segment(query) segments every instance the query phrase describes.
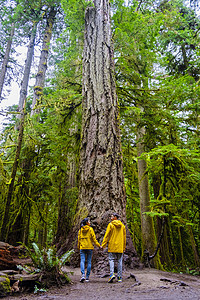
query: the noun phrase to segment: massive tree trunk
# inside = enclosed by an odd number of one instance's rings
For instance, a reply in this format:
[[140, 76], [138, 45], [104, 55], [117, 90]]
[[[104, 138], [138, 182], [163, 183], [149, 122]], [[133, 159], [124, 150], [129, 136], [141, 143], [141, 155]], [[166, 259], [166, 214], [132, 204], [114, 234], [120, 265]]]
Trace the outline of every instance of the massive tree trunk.
[[[110, 221], [111, 213], [117, 212], [127, 227], [126, 216], [126, 199], [123, 172], [121, 142], [119, 124], [119, 113], [114, 74], [114, 68], [113, 49], [111, 41], [110, 8], [109, 1], [98, 0], [94, 0], [94, 7], [87, 7], [85, 14], [85, 39], [83, 61], [83, 90], [82, 113], [82, 136], [80, 154], [80, 167], [79, 196], [76, 225], [58, 254], [60, 254], [72, 247], [76, 248], [77, 235], [79, 227], [79, 221], [87, 216], [89, 216], [98, 241], [102, 242], [106, 227]], [[127, 246], [124, 257], [125, 264], [131, 267], [138, 267], [140, 264], [128, 228], [127, 229]], [[93, 257], [93, 271], [99, 274], [108, 272], [107, 251], [101, 252], [94, 250]], [[78, 264], [78, 253], [73, 259], [73, 264]]]
[[10, 53], [13, 37], [14, 36], [15, 24], [13, 23], [11, 27], [11, 31], [9, 36], [6, 49], [4, 57], [2, 64], [0, 76], [0, 100], [2, 96], [2, 92], [5, 78], [8, 64]]
[[101, 1], [99, 0], [95, 2], [95, 7], [91, 7], [86, 10], [85, 19], [85, 40], [83, 64], [83, 99], [82, 108], [83, 112], [82, 119], [82, 142], [80, 156], [80, 169], [81, 173], [80, 182], [80, 199], [79, 208], [85, 207], [92, 219], [97, 219], [103, 215], [106, 211], [118, 211], [123, 218], [125, 218], [125, 194], [122, 161], [122, 154], [120, 141], [119, 122], [119, 115], [114, 75], [113, 53], [111, 41], [111, 34], [109, 8], [109, 1]]
[[41, 104], [41, 98], [43, 94], [43, 90], [44, 86], [45, 78], [47, 67], [47, 61], [49, 53], [49, 48], [52, 35], [53, 23], [54, 25], [55, 17], [57, 12], [57, 8], [53, 7], [51, 7], [47, 20], [47, 22], [44, 35], [42, 47], [39, 64], [38, 69], [38, 71], [36, 75], [36, 80], [34, 88], [34, 93], [33, 98], [31, 116], [32, 114], [40, 112], [38, 111], [40, 110], [35, 108], [36, 104]]
[[[105, 229], [110, 219], [111, 212], [118, 212], [122, 220], [126, 225], [126, 199], [123, 173], [121, 144], [119, 124], [119, 113], [114, 74], [114, 68], [113, 49], [111, 41], [110, 7], [109, 1], [95, 0], [94, 7], [90, 7], [86, 9], [85, 18], [85, 38], [83, 62], [83, 97], [82, 108], [83, 112], [82, 117], [82, 142], [80, 152], [80, 175], [79, 214], [80, 218], [89, 216], [98, 238], [101, 241], [105, 232]], [[130, 266], [137, 265], [136, 253], [127, 228], [127, 257], [126, 255], [127, 262]], [[136, 259], [127, 259], [132, 255]], [[102, 265], [98, 265], [98, 270], [102, 269]]]

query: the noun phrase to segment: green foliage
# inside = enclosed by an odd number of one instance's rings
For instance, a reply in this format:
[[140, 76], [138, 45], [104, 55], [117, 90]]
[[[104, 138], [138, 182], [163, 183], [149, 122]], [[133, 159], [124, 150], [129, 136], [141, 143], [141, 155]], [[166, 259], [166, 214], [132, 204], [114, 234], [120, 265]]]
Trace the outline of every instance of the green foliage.
[[186, 270], [186, 274], [192, 275], [195, 276], [199, 276], [200, 274], [200, 270], [196, 269], [191, 269], [187, 267]]
[[182, 74], [189, 74], [198, 81], [199, 75], [199, 59], [198, 55], [199, 51], [199, 37], [198, 33], [199, 27], [199, 20], [195, 13], [193, 9], [185, 6], [183, 1], [175, 1], [171, 4], [171, 8], [166, 14], [165, 22], [160, 40], [163, 54], [165, 50], [165, 55], [164, 64], [171, 74], [176, 74], [176, 76]]
[[84, 28], [84, 16], [86, 7], [91, 6], [93, 5], [92, 1], [78, 0], [62, 0], [61, 3], [66, 15], [65, 20], [69, 27], [71, 35], [72, 40], [71, 41], [72, 43], [75, 42], [75, 39], [81, 39], [83, 38]]
[[[127, 199], [126, 207], [128, 224], [137, 252], [141, 255], [141, 224], [138, 173], [137, 165], [138, 159], [146, 160], [150, 191], [150, 211], [146, 214], [152, 217], [158, 240], [160, 231], [159, 222], [161, 218], [166, 217], [165, 238], [159, 252], [163, 265], [183, 270], [187, 264], [195, 269], [198, 263], [195, 259], [194, 251], [200, 249], [199, 226], [200, 172], [199, 165], [199, 102], [200, 96], [199, 73], [199, 21], [194, 11], [184, 5], [184, 1], [134, 1], [112, 0], [112, 23], [115, 58], [116, 81], [121, 117], [121, 131], [125, 184]], [[35, 240], [32, 256], [36, 269], [43, 270], [44, 266], [49, 270], [53, 267], [60, 268], [61, 260], [57, 258], [54, 247], [42, 251], [38, 245], [44, 246], [51, 243], [59, 235], [59, 244], [63, 242], [73, 225], [78, 196], [79, 162], [79, 150], [81, 138], [82, 65], [82, 55], [84, 40], [84, 13], [87, 6], [93, 6], [92, 2], [81, 0], [62, 0], [62, 8], [65, 13], [65, 24], [57, 23], [57, 30], [53, 37], [58, 39], [53, 43], [51, 61], [52, 69], [49, 73], [48, 83], [43, 92], [42, 102], [37, 106], [41, 110], [38, 115], [31, 118], [27, 115], [24, 133], [24, 140], [19, 163], [11, 206], [9, 240], [21, 241], [26, 237], [26, 245]], [[21, 1], [14, 10], [9, 6], [10, 19], [3, 4], [1, 13], [3, 28], [1, 32], [0, 55], [4, 54], [5, 32], [7, 37], [10, 21], [15, 18], [19, 36], [28, 32], [32, 20], [45, 19], [51, 5], [59, 5], [59, 1], [35, 1], [31, 3]], [[5, 197], [8, 189], [17, 140], [17, 132], [14, 128], [17, 114], [16, 107], [12, 107], [7, 110], [10, 117], [2, 135], [0, 163], [0, 214], [3, 213]], [[145, 152], [138, 158], [136, 149], [138, 128], [145, 128], [144, 140]], [[30, 112], [31, 95], [27, 112]], [[73, 185], [69, 182], [73, 177]], [[21, 13], [23, 17], [19, 20]]]
[[[186, 264], [177, 260], [175, 255], [180, 256], [181, 238], [184, 239], [183, 251], [185, 258], [190, 264], [194, 263], [194, 259], [189, 248], [192, 242], [189, 235], [190, 225], [198, 250], [200, 245], [197, 232], [199, 227], [199, 208], [198, 204], [199, 194], [199, 146], [198, 131], [199, 113], [199, 84], [197, 75], [199, 66], [199, 45], [197, 33], [199, 21], [192, 10], [185, 7], [182, 1], [164, 2], [155, 4], [150, 8], [151, 0], [141, 4], [140, 9], [136, 10], [135, 3], [126, 6], [120, 3], [115, 8], [113, 28], [114, 32], [117, 90], [120, 103], [122, 140], [125, 182], [127, 194], [127, 220], [132, 233], [133, 239], [137, 236], [136, 248], [140, 254], [139, 246], [141, 242], [139, 231], [140, 215], [137, 176], [137, 160], [136, 149], [138, 128], [145, 127], [145, 133], [144, 138], [145, 152], [139, 157], [146, 160], [148, 166], [146, 173], [149, 177], [151, 203], [150, 212], [146, 213], [153, 218], [156, 230], [159, 232], [157, 221], [158, 218], [166, 217], [168, 226], [167, 232], [169, 244], [162, 246], [164, 248], [168, 247], [170, 255], [177, 264]], [[180, 237], [177, 236], [177, 228], [180, 228]], [[170, 266], [170, 258], [164, 262]], [[161, 256], [166, 258], [165, 253]], [[194, 56], [194, 65], [192, 56]]]
[[64, 253], [59, 259], [56, 254], [56, 250], [55, 246], [53, 246], [47, 249], [43, 248], [45, 249], [40, 250], [39, 246], [35, 243], [32, 243], [33, 249], [33, 250], [30, 248], [24, 245], [32, 261], [34, 267], [34, 271], [28, 268], [28, 269], [23, 267], [19, 265], [18, 267], [19, 269], [23, 269], [23, 268], [27, 271], [34, 273], [42, 272], [55, 273], [57, 274], [62, 273], [62, 268], [65, 264], [66, 262], [70, 261], [72, 255], [73, 255], [74, 251], [73, 249]]
[[34, 294], [37, 294], [39, 291], [39, 293], [41, 292], [45, 292], [48, 290], [43, 288], [38, 288], [37, 284], [36, 286], [35, 284], [34, 290]]
[[[25, 227], [29, 225], [29, 234], [27, 237], [27, 245], [30, 238], [30, 241], [37, 239], [38, 243], [44, 246], [47, 243], [51, 243], [56, 233], [58, 224], [57, 223], [61, 197], [68, 199], [69, 212], [66, 216], [68, 223], [64, 224], [68, 233], [73, 223], [77, 200], [77, 187], [75, 186], [65, 191], [70, 170], [70, 166], [71, 160], [78, 164], [78, 157], [73, 157], [74, 150], [78, 153], [79, 149], [80, 131], [80, 112], [74, 120], [74, 118], [76, 107], [73, 106], [72, 100], [60, 102], [53, 107], [54, 96], [48, 99], [50, 109], [44, 109], [41, 115], [41, 122], [38, 122], [36, 118], [31, 119], [27, 116], [24, 134], [24, 144], [21, 153], [19, 169], [17, 174], [18, 178], [15, 185], [15, 193], [12, 204], [12, 213], [10, 217], [10, 226], [13, 237], [20, 241], [20, 237], [15, 234], [16, 223], [20, 218], [23, 223], [22, 233]], [[9, 148], [11, 143], [13, 144], [15, 138], [12, 133], [12, 129], [8, 129], [5, 138], [5, 143], [2, 148], [2, 160], [4, 168], [7, 173], [7, 182], [9, 182], [9, 176], [12, 164], [6, 164], [10, 157], [13, 157], [15, 148]], [[1, 196], [6, 193], [6, 184], [3, 189]], [[46, 237], [42, 234], [48, 226]], [[10, 241], [12, 244], [12, 239], [10, 234]], [[54, 98], [57, 99], [58, 92]], [[76, 168], [74, 175], [76, 178]]]
[[10, 294], [11, 290], [10, 283], [10, 279], [8, 278], [4, 278], [4, 280], [1, 280], [0, 285], [0, 297], [4, 297]]

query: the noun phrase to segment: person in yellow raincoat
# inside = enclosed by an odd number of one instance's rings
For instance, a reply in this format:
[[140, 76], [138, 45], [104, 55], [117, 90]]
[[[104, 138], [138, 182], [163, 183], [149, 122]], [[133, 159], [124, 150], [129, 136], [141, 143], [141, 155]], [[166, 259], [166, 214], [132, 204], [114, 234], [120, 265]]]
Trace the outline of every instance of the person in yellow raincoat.
[[[94, 231], [92, 227], [90, 227], [90, 222], [88, 218], [85, 218], [85, 219], [81, 221], [80, 229], [78, 233], [78, 248], [80, 251], [80, 265], [82, 277], [81, 275], [80, 283], [85, 281], [85, 279], [88, 283], [91, 270], [91, 266], [92, 254], [94, 248], [94, 244], [98, 247], [100, 247], [100, 245], [96, 239], [96, 237]], [[87, 257], [87, 266], [86, 279], [85, 276], [85, 267], [86, 255]]]
[[109, 283], [113, 282], [115, 278], [114, 269], [114, 260], [117, 259], [118, 261], [118, 282], [122, 282], [122, 268], [123, 252], [125, 251], [126, 245], [126, 230], [124, 224], [119, 220], [119, 216], [116, 212], [111, 215], [111, 221], [108, 225], [103, 240], [101, 247], [105, 248], [108, 242], [108, 255], [109, 259], [110, 271]]

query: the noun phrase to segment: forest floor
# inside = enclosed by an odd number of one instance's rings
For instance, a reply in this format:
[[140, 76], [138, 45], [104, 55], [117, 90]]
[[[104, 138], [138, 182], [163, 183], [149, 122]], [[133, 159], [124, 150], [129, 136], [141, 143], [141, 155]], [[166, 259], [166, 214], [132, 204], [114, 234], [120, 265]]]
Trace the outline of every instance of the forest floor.
[[9, 296], [4, 299], [9, 300], [55, 300], [63, 300], [67, 299], [74, 300], [119, 300], [141, 299], [148, 300], [156, 299], [169, 300], [180, 300], [185, 299], [196, 300], [200, 300], [200, 277], [196, 276], [166, 272], [154, 269], [145, 268], [140, 270], [136, 269], [126, 270], [123, 274], [123, 281], [119, 284], [117, 280], [113, 283], [108, 283], [108, 278], [102, 278], [98, 277], [92, 273], [89, 282], [80, 283], [80, 269], [78, 268], [73, 269], [65, 268], [64, 271], [71, 272], [69, 276], [71, 279], [71, 283], [65, 285], [60, 288], [56, 287], [52, 288], [45, 292], [40, 292], [36, 294], [21, 294]]

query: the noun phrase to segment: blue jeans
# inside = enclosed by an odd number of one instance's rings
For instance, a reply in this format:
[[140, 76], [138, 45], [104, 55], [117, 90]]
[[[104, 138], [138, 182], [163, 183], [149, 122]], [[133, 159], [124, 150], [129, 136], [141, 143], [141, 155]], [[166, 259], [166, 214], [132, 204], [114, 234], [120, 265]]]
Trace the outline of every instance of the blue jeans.
[[80, 252], [80, 259], [81, 257], [80, 265], [82, 276], [85, 276], [85, 268], [86, 254], [87, 256], [87, 266], [86, 279], [88, 279], [91, 271], [91, 266], [92, 254], [93, 250], [89, 249], [81, 249]]
[[118, 278], [121, 277], [122, 277], [122, 267], [123, 253], [115, 253], [109, 252], [108, 255], [109, 253], [109, 257], [110, 271], [110, 275], [114, 274], [114, 260], [117, 259], [118, 263], [118, 269], [117, 267], [118, 273]]

